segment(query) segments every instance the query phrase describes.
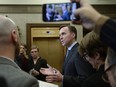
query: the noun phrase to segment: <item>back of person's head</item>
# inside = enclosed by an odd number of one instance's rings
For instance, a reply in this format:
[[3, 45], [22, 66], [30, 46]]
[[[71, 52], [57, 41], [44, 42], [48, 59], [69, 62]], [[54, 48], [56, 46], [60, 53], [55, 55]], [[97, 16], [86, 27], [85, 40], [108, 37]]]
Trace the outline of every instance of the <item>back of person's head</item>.
[[9, 18], [4, 16], [0, 16], [0, 44], [7, 44], [11, 42], [12, 36], [11, 34], [13, 29], [17, 29], [17, 27], [15, 23]]
[[67, 27], [69, 30], [71, 32], [75, 34], [75, 39], [77, 39], [77, 30], [74, 26], [68, 25], [61, 25], [59, 28], [60, 31], [63, 27]]
[[19, 53], [19, 47], [20, 41], [18, 32], [16, 24], [9, 18], [4, 16], [0, 16], [0, 55], [9, 57], [10, 58], [14, 58], [15, 55], [16, 57]]
[[107, 50], [107, 46], [105, 45], [101, 42], [99, 36], [94, 32], [92, 31], [88, 33], [82, 40], [79, 46], [79, 50], [78, 48], [80, 54], [82, 55], [80, 56], [84, 56], [85, 53], [92, 58], [94, 58], [94, 55], [97, 53], [101, 54], [100, 55], [101, 60], [105, 61]]

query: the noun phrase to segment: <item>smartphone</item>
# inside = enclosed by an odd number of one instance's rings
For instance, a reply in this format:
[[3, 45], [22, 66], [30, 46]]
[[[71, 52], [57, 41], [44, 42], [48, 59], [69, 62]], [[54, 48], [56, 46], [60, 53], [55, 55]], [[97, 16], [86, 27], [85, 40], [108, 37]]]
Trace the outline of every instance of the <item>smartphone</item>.
[[73, 3], [55, 3], [47, 4], [43, 4], [42, 11], [42, 17], [44, 22], [52, 22], [67, 21], [71, 21], [76, 20], [76, 21], [80, 20], [80, 17], [75, 17], [73, 13], [75, 10], [76, 9], [80, 7], [80, 4], [76, 2], [71, 2]]

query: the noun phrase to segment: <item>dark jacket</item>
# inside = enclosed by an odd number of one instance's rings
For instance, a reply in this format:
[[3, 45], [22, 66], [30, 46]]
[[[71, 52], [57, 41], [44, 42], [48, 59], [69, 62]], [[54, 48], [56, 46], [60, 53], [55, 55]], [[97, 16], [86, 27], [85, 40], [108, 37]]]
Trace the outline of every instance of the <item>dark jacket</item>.
[[45, 75], [41, 74], [39, 70], [41, 69], [39, 68], [47, 68], [47, 61], [44, 59], [40, 57], [37, 61], [35, 65], [32, 58], [30, 58], [29, 63], [29, 70], [33, 69], [37, 70], [40, 74], [36, 76], [35, 77], [39, 80], [45, 81], [45, 77], [47, 77]]
[[82, 87], [111, 87], [110, 84], [107, 83], [103, 81], [102, 76], [102, 75], [104, 71], [104, 65], [102, 65], [96, 73], [90, 76], [83, 82]]
[[77, 49], [78, 49], [78, 43], [74, 45], [69, 53], [68, 57], [67, 58], [64, 62], [63, 71], [64, 78], [63, 79], [63, 87], [79, 87], [81, 83], [82, 83], [84, 79], [93, 73], [94, 71], [91, 65], [82, 58], [80, 56]]
[[28, 69], [29, 63], [29, 59], [25, 58], [26, 57], [22, 54], [21, 54], [17, 56], [15, 62], [16, 60], [16, 62], [20, 68], [24, 71], [28, 73], [29, 71], [29, 67]]

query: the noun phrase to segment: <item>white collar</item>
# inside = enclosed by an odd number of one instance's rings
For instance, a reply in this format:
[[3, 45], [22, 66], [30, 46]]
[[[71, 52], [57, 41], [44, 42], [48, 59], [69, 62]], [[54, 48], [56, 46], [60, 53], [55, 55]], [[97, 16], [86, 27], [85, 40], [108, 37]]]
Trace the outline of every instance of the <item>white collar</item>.
[[77, 44], [77, 41], [76, 41], [68, 47], [68, 50], [71, 50], [74, 45]]

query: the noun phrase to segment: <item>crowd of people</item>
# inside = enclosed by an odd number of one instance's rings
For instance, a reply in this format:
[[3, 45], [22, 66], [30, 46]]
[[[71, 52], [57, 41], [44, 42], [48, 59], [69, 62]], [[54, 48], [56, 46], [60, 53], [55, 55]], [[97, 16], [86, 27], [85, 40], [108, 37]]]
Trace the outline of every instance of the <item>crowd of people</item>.
[[31, 47], [30, 55], [27, 54], [26, 50], [26, 46], [20, 43], [19, 35], [18, 33], [16, 24], [10, 18], [2, 16], [0, 16], [0, 71], [0, 87], [39, 87], [39, 84], [37, 80], [40, 80], [50, 82], [62, 82], [62, 87], [116, 87], [116, 56], [116, 44], [115, 46], [116, 40], [115, 42], [116, 32], [115, 28], [116, 26], [116, 22], [112, 19], [106, 16], [104, 16], [97, 11], [89, 4], [83, 0], [71, 0], [71, 2], [75, 1], [76, 2], [80, 1], [81, 7], [77, 9], [74, 11], [74, 15], [76, 16], [80, 15], [80, 17], [82, 21], [82, 25], [87, 29], [91, 29], [91, 32], [86, 35], [82, 40], [80, 44], [76, 41], [78, 37], [77, 36], [77, 31], [75, 27], [70, 25], [66, 26], [64, 25], [59, 28], [59, 36], [62, 46], [66, 46], [67, 50], [63, 66], [62, 73], [58, 70], [47, 64], [47, 60], [46, 60], [39, 55], [39, 49], [36, 45]]
[[[116, 67], [115, 60], [115, 53], [116, 49], [115, 40], [115, 33], [116, 22], [112, 19], [108, 17], [103, 15], [96, 11], [93, 7], [83, 0], [80, 0], [80, 1], [81, 7], [74, 12], [75, 16], [76, 16], [80, 15], [81, 21], [82, 19], [82, 25], [87, 29], [91, 29], [92, 31], [93, 32], [99, 36], [99, 41], [95, 34], [92, 37], [90, 33], [88, 36], [85, 36], [86, 39], [82, 40], [82, 41], [80, 44], [79, 51], [80, 49], [79, 55], [80, 53], [81, 58], [83, 58], [87, 61], [92, 65], [95, 70], [96, 68], [96, 73], [92, 74], [83, 80], [81, 84], [81, 82], [77, 82], [79, 81], [78, 79], [74, 80], [72, 79], [74, 85], [75, 82], [77, 87], [79, 86], [79, 84], [83, 87], [93, 87], [91, 86], [100, 87], [114, 87], [116, 86], [115, 81], [116, 83], [115, 76], [115, 65]], [[65, 83], [63, 82], [69, 81], [67, 80], [65, 81], [65, 74], [63, 75], [59, 74], [59, 72], [58, 70], [53, 68], [53, 70], [50, 66], [49, 68], [43, 68], [40, 70], [43, 74], [48, 75], [46, 78], [47, 81], [50, 82], [55, 81], [59, 81], [58, 79], [59, 75], [63, 79], [59, 80], [62, 81], [63, 85], [63, 87], [65, 87]], [[65, 35], [68, 33], [64, 32], [64, 39], [60, 41], [62, 42], [60, 43], [66, 43], [65, 40]], [[67, 83], [67, 87], [69, 86], [72, 87], [76, 87], [73, 85], [68, 83], [72, 82], [70, 81], [68, 82]], [[108, 53], [107, 50], [104, 46], [108, 46]], [[70, 1], [74, 1], [78, 2], [79, 0], [72, 0]], [[81, 61], [75, 61], [79, 63]], [[105, 63], [105, 69], [103, 66]], [[88, 40], [87, 37], [90, 37]], [[81, 64], [78, 66], [81, 67]], [[71, 45], [70, 43], [69, 48]], [[55, 72], [55, 73], [53, 72], [54, 70]], [[103, 74], [104, 72], [105, 74], [105, 75]], [[69, 37], [68, 39], [70, 39]], [[103, 46], [102, 44], [103, 42]], [[86, 67], [85, 65], [84, 67]], [[63, 69], [65, 69], [64, 67]], [[71, 76], [70, 74], [69, 76]], [[95, 47], [92, 47], [93, 46]], [[68, 50], [68, 47], [67, 48]], [[104, 49], [106, 50], [103, 50]], [[81, 55], [82, 54], [84, 55]], [[71, 58], [70, 59], [71, 61]], [[64, 63], [65, 65], [65, 62]], [[71, 64], [70, 65], [71, 67]], [[50, 73], [47, 73], [48, 72]], [[77, 76], [78, 78], [78, 75]], [[111, 84], [108, 84], [109, 83]]]
[[20, 48], [19, 55], [16, 56], [15, 61], [22, 70], [30, 74], [35, 77], [39, 80], [45, 81], [45, 75], [42, 75], [39, 71], [41, 67], [47, 68], [47, 60], [46, 60], [39, 55], [39, 48], [35, 45], [34, 44], [31, 48], [30, 54], [27, 54], [27, 50], [26, 45], [22, 44], [21, 43]]

